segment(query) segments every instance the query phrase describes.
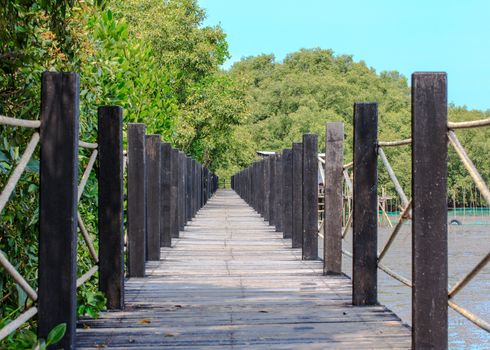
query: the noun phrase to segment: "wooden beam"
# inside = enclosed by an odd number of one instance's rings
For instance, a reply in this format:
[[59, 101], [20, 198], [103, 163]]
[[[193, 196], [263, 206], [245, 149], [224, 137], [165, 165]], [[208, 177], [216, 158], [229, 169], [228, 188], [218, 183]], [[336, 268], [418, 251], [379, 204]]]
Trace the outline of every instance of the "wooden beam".
[[41, 91], [40, 168], [39, 226], [38, 309], [38, 335], [45, 339], [50, 331], [60, 323], [67, 323], [66, 333], [57, 346], [68, 349], [75, 348], [76, 312], [77, 303], [76, 290], [77, 254], [77, 202], [79, 115], [79, 76], [74, 73], [46, 72], [42, 74]]
[[293, 219], [292, 196], [292, 149], [284, 149], [282, 155], [282, 163], [283, 171], [282, 169], [283, 182], [282, 180], [283, 186], [282, 196], [283, 202], [283, 218], [282, 222], [283, 226], [283, 238], [292, 238], [292, 223]]
[[99, 162], [98, 183], [98, 218], [99, 240], [99, 289], [107, 296], [107, 309], [124, 309], [124, 222], [123, 218], [124, 206], [123, 144], [122, 125], [122, 108], [117, 106], [107, 106], [98, 108], [98, 158]]
[[342, 191], [343, 181], [343, 153], [344, 131], [344, 124], [340, 122], [335, 123], [327, 123], [326, 130], [325, 169], [324, 212], [324, 263], [323, 272], [325, 275], [332, 274], [337, 275], [342, 273], [342, 226], [343, 204], [343, 195]]
[[353, 171], [354, 176], [353, 189], [353, 276], [352, 281], [353, 285], [352, 298], [353, 305], [377, 305], [377, 218], [378, 214], [377, 189], [377, 130], [378, 116], [376, 103], [355, 103], [354, 108], [354, 158]]
[[447, 206], [447, 78], [445, 73], [414, 73], [412, 77], [412, 177], [413, 210], [412, 233], [412, 279], [413, 283], [412, 296], [412, 345], [414, 349], [430, 348], [435, 349], [448, 349], [448, 317], [447, 292], [448, 275]]
[[303, 219], [302, 204], [303, 198], [302, 198], [303, 166], [303, 146], [301, 142], [295, 142], [292, 146], [292, 212], [294, 213], [292, 223], [292, 248], [301, 248], [303, 239]]
[[302, 189], [303, 199], [303, 233], [302, 256], [303, 260], [314, 260], [318, 259], [318, 155], [318, 144], [317, 135], [311, 134], [303, 134], [303, 185]]
[[147, 197], [147, 207], [146, 211], [147, 215], [147, 260], [154, 261], [158, 261], [160, 258], [160, 227], [161, 211], [160, 206], [161, 202], [160, 198], [161, 190], [161, 163], [160, 146], [161, 140], [160, 135], [146, 135], [146, 164], [147, 168], [146, 175]]
[[128, 123], [128, 128], [128, 219], [128, 277], [144, 277], [145, 273], [146, 242], [146, 188], [145, 184], [146, 174], [145, 135], [146, 126], [143, 124]]
[[171, 247], [172, 228], [171, 209], [171, 204], [176, 198], [171, 196], [172, 178], [172, 152], [171, 145], [163, 141], [160, 145], [160, 151], [161, 161], [160, 159], [161, 168], [160, 207], [161, 211], [160, 218], [161, 216], [160, 233], [160, 247]]

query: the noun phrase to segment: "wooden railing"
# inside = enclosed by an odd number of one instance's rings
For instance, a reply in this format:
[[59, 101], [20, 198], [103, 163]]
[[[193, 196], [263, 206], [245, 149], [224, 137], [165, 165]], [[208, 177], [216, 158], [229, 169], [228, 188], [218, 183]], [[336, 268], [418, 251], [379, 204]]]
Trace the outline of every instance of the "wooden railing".
[[[354, 132], [353, 163], [343, 164], [344, 123], [326, 123], [326, 153], [317, 155], [316, 135], [304, 135], [302, 143], [293, 143], [292, 150], [285, 150], [278, 154], [262, 153], [268, 157], [232, 176], [232, 185], [236, 192], [254, 208], [286, 238], [292, 238], [292, 248], [302, 248], [303, 259], [317, 259], [318, 236], [324, 239], [323, 259], [325, 275], [342, 273], [342, 254], [352, 258], [352, 305], [377, 305], [377, 272], [378, 268], [413, 290], [412, 315], [413, 348], [420, 349], [427, 348], [448, 349], [448, 306], [452, 308], [484, 330], [490, 331], [489, 323], [457, 304], [451, 299], [490, 261], [490, 252], [463, 278], [448, 291], [447, 202], [447, 146], [448, 140], [455, 149], [483, 197], [490, 203], [490, 193], [487, 185], [459, 142], [453, 130], [459, 128], [481, 127], [490, 125], [490, 119], [457, 123], [447, 122], [447, 86], [445, 73], [415, 73], [412, 77], [412, 139], [392, 141], [378, 141], [378, 112], [376, 103], [354, 103]], [[378, 158], [380, 158], [402, 203], [401, 215], [386, 243], [378, 253], [377, 233], [379, 208], [378, 193]], [[413, 270], [411, 281], [381, 262], [399, 233], [403, 222], [412, 219], [413, 246], [412, 251]], [[383, 149], [398, 146], [412, 146], [412, 200], [407, 197], [395, 174]], [[318, 175], [324, 187], [323, 218], [319, 228], [317, 211]], [[342, 250], [342, 240], [348, 234], [351, 224], [353, 234], [352, 251]], [[347, 221], [343, 218], [346, 210], [343, 206], [345, 198], [352, 198], [353, 208], [348, 210]], [[322, 172], [314, 165], [317, 161], [324, 167]]]
[[[40, 142], [39, 231], [38, 289], [33, 288], [8, 259], [9, 251], [0, 252], [0, 264], [32, 301], [31, 306], [0, 330], [0, 341], [38, 314], [38, 336], [45, 338], [51, 329], [62, 322], [67, 324], [66, 336], [56, 345], [62, 348], [75, 348], [77, 290], [97, 272], [99, 289], [107, 296], [107, 309], [124, 309], [124, 277], [144, 277], [146, 260], [159, 260], [161, 246], [171, 246], [171, 242], [217, 189], [219, 178], [207, 168], [161, 140], [159, 135], [145, 135], [145, 124], [128, 124], [128, 151], [123, 152], [122, 109], [117, 106], [100, 107], [98, 111], [98, 139], [96, 144], [79, 140], [79, 76], [74, 73], [45, 72], [42, 77], [40, 120], [24, 120], [0, 115], [0, 124], [35, 129], [25, 150], [0, 194], [0, 213], [4, 208]], [[87, 181], [96, 163], [98, 184], [98, 232], [88, 232], [78, 208], [78, 203], [82, 200]], [[93, 259], [93, 266], [77, 279], [77, 226]], [[78, 184], [79, 147], [93, 150]], [[124, 187], [127, 170], [128, 207], [127, 236], [124, 227]], [[98, 240], [98, 254], [93, 243], [93, 236]], [[125, 274], [125, 257], [127, 253], [127, 274]]]

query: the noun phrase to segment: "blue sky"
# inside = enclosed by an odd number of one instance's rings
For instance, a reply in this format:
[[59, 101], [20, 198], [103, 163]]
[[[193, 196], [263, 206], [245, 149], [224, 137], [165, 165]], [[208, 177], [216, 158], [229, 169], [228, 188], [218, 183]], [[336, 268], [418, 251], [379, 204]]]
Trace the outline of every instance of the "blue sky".
[[446, 71], [448, 75], [448, 87], [449, 101], [473, 109], [490, 110], [490, 0], [292, 0], [199, 0], [199, 4], [207, 11], [206, 25], [221, 25], [227, 34], [231, 58], [224, 66], [228, 67], [243, 57], [272, 52], [280, 61], [288, 53], [303, 48], [331, 48], [338, 54], [351, 54], [356, 61], [363, 60], [377, 71], [396, 70], [408, 77], [415, 71]]

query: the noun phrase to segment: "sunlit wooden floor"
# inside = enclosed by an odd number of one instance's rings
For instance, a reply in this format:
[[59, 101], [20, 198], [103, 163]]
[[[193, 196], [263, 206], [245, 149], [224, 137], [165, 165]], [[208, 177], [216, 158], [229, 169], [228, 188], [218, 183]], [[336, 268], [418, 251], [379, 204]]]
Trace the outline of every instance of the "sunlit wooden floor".
[[162, 248], [162, 260], [147, 264], [147, 277], [130, 279], [126, 284], [126, 309], [121, 312], [104, 312], [98, 320], [80, 320], [78, 332], [78, 349], [209, 349], [213, 348], [236, 349], [242, 348], [257, 349], [377, 349], [410, 348], [410, 329], [402, 324], [398, 317], [382, 306], [368, 307], [351, 307], [351, 281], [345, 277], [322, 277], [322, 263], [318, 261], [302, 261], [300, 250], [292, 249], [290, 240], [285, 240], [242, 200], [233, 191], [221, 190], [205, 206], [174, 242], [173, 248]]

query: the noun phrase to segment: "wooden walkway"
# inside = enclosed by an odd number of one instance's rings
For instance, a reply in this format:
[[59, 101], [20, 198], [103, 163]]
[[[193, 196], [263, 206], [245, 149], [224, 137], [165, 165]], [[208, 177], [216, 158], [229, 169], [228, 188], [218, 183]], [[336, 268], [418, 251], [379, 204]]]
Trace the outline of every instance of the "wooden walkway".
[[204, 349], [218, 348], [231, 349], [247, 348], [252, 349], [358, 349], [411, 348], [411, 330], [402, 324], [397, 316], [383, 306], [367, 307], [351, 307], [351, 281], [345, 277], [322, 277], [322, 263], [318, 261], [301, 261], [300, 250], [290, 248], [291, 242], [275, 231], [232, 191], [220, 190], [186, 228], [172, 248], [162, 248], [162, 259], [158, 262], [147, 263], [147, 277], [130, 279], [126, 283], [126, 309], [121, 312], [104, 312], [98, 320], [80, 320], [77, 332], [78, 349]]

